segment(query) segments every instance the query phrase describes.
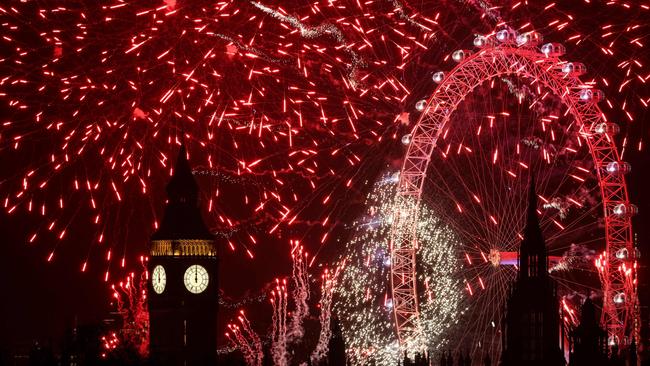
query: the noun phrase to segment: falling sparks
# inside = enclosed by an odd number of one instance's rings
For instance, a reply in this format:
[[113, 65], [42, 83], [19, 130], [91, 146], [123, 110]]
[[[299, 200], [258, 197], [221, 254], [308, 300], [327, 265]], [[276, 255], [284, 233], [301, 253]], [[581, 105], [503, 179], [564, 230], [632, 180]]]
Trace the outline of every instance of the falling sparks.
[[149, 313], [147, 307], [147, 285], [148, 275], [145, 266], [146, 259], [142, 256], [141, 261], [142, 266], [139, 274], [132, 272], [122, 281], [117, 284], [110, 285], [113, 292], [112, 300], [115, 301], [116, 312], [121, 318], [121, 329], [113, 331], [102, 337], [104, 345], [104, 357], [118, 349], [132, 349], [137, 351], [140, 356], [145, 357], [149, 354]]
[[[274, 365], [287, 365], [295, 355], [293, 347], [304, 342], [305, 338], [305, 332], [300, 322], [300, 333], [295, 332], [296, 322], [310, 314], [304, 292], [307, 286], [299, 281], [310, 279], [309, 278], [303, 256], [306, 257], [297, 241], [291, 252], [294, 256], [293, 273], [292, 273], [294, 288], [290, 290], [286, 280], [276, 279], [274, 288], [271, 292], [269, 297], [272, 308], [272, 322], [269, 339], [270, 345], [270, 356]], [[327, 355], [330, 339], [332, 335], [331, 326], [333, 297], [337, 287], [337, 280], [343, 267], [338, 265], [332, 272], [326, 268], [321, 277], [321, 296], [318, 305], [320, 312], [319, 316], [320, 330], [317, 344], [309, 357], [314, 362], [318, 362]], [[236, 321], [228, 324], [226, 336], [234, 348], [241, 351], [247, 364], [253, 366], [260, 366], [264, 363], [263, 341], [253, 329], [243, 310], [240, 310]], [[287, 328], [289, 303], [294, 305], [293, 313], [300, 312], [300, 319], [296, 320], [295, 314], [290, 322], [294, 324]]]
[[333, 297], [337, 284], [339, 270], [331, 272], [326, 268], [321, 279], [322, 280], [321, 289], [321, 297], [319, 303], [320, 313], [319, 317], [320, 325], [320, 331], [317, 344], [311, 355], [312, 362], [316, 364], [320, 363], [327, 355], [329, 348], [330, 339], [332, 336], [331, 326], [332, 310], [332, 303]]
[[[532, 13], [541, 25], [549, 28], [546, 37], [573, 44], [605, 58], [611, 69], [597, 69], [593, 79], [601, 81], [608, 97], [606, 101], [630, 123], [639, 123], [650, 99], [644, 92], [650, 73], [645, 62], [644, 21], [627, 15], [649, 11], [641, 6], [624, 7], [616, 2], [583, 5], [593, 16], [588, 19], [576, 16], [582, 12], [551, 1], [498, 9], [483, 1], [472, 2], [473, 12], [467, 16], [481, 18], [474, 29], [462, 30], [455, 17], [442, 10], [466, 6], [454, 1], [416, 5], [398, 1], [360, 5], [353, 1], [334, 4], [317, 1], [305, 8], [251, 1], [182, 4], [170, 0], [159, 6], [103, 2], [92, 10], [43, 4], [33, 16], [30, 2], [0, 9], [4, 24], [1, 42], [11, 53], [0, 60], [0, 98], [9, 113], [0, 126], [2, 152], [21, 152], [39, 146], [34, 157], [7, 173], [14, 178], [2, 182], [4, 207], [10, 215], [20, 209], [53, 218], [58, 217], [63, 227], [88, 217], [96, 243], [117, 247], [133, 241], [131, 235], [110, 230], [130, 215], [117, 214], [124, 208], [156, 227], [156, 210], [143, 210], [161, 196], [160, 178], [168, 176], [170, 159], [183, 139], [209, 182], [206, 202], [211, 202], [211, 227], [253, 259], [255, 249], [241, 232], [250, 227], [274, 235], [282, 225], [300, 223], [306, 208], [325, 197], [322, 218], [344, 211], [336, 199], [353, 175], [345, 166], [359, 166], [360, 160], [374, 154], [365, 146], [387, 140], [404, 121], [404, 111], [421, 80], [432, 71], [418, 65], [422, 56], [434, 47], [478, 32], [507, 19], [524, 19], [528, 29]], [[225, 182], [238, 184], [244, 207], [261, 207], [246, 222], [237, 219], [241, 214], [224, 208], [219, 189]], [[595, 35], [591, 31], [596, 14], [620, 15], [625, 23], [604, 17]], [[30, 242], [51, 240], [42, 228], [31, 234]], [[628, 144], [642, 150], [643, 142], [635, 135]], [[68, 241], [69, 231], [60, 231], [54, 240]], [[39, 40], [32, 48], [22, 41], [28, 36]], [[78, 213], [70, 198], [88, 208]], [[135, 256], [142, 250], [118, 248]], [[59, 195], [74, 185], [73, 195]], [[328, 174], [331, 168], [342, 180]], [[313, 189], [301, 188], [306, 181]]]
[[[581, 88], [603, 89], [601, 105], [610, 122], [603, 127], [608, 133], [620, 129], [621, 157], [645, 150], [650, 71], [647, 53], [648, 6], [643, 3], [527, 1], [499, 7], [486, 0], [407, 2], [312, 1], [308, 5], [274, 1], [165, 1], [157, 5], [103, 1], [90, 8], [70, 7], [49, 1], [1, 6], [0, 100], [5, 118], [0, 123], [0, 151], [7, 166], [0, 177], [1, 204], [8, 216], [33, 215], [36, 222], [25, 241], [46, 246], [44, 261], [57, 262], [60, 248], [73, 238], [89, 246], [78, 254], [78, 269], [84, 273], [101, 273], [107, 283], [116, 272], [127, 273], [142, 253], [148, 236], [159, 224], [164, 181], [170, 176], [173, 157], [181, 143], [186, 144], [203, 192], [202, 206], [211, 230], [235, 253], [256, 261], [259, 244], [275, 240], [289, 229], [305, 232], [310, 264], [318, 261], [322, 246], [341, 240], [332, 234], [374, 173], [367, 167], [390, 158], [389, 148], [419, 115], [413, 106], [431, 91], [431, 73], [449, 66], [451, 46], [468, 43], [472, 36], [505, 24], [522, 31], [544, 28], [544, 38], [573, 47], [570, 54], [589, 68]], [[436, 345], [445, 344], [444, 320], [453, 325], [459, 313], [472, 311], [457, 304], [462, 293], [477, 299], [513, 273], [509, 267], [490, 277], [494, 267], [487, 258], [491, 250], [507, 254], [520, 238], [517, 220], [507, 215], [521, 188], [521, 182], [533, 172], [552, 172], [539, 178], [552, 186], [541, 208], [551, 244], [573, 233], [587, 231], [599, 239], [594, 183], [596, 167], [583, 157], [587, 138], [577, 132], [556, 98], [533, 81], [521, 82], [509, 76], [493, 80], [486, 88], [513, 96], [510, 105], [488, 105], [495, 100], [487, 98], [470, 129], [476, 140], [455, 138], [453, 129], [443, 132], [444, 145], [436, 155], [454, 178], [471, 170], [456, 163], [462, 159], [481, 159], [494, 167], [493, 175], [473, 169], [470, 174], [488, 187], [496, 184], [487, 177], [500, 177], [508, 191], [499, 197], [449, 180], [430, 201], [450, 200], [449, 209], [424, 208], [425, 233], [434, 245], [423, 245], [420, 261], [438, 264], [422, 277], [425, 316], [442, 320], [425, 324]], [[389, 329], [391, 300], [386, 284], [386, 205], [370, 202], [376, 221], [355, 224], [355, 236], [347, 245], [349, 264], [339, 280], [344, 289], [341, 307], [358, 317], [344, 327], [358, 361], [375, 355], [387, 361], [396, 350], [395, 339], [376, 329]], [[282, 282], [274, 293], [277, 360], [288, 363], [285, 344], [301, 334], [309, 291], [307, 255], [296, 254], [292, 293]], [[503, 126], [520, 116], [523, 109], [534, 115], [535, 131], [507, 137]], [[458, 262], [437, 257], [460, 247], [468, 263], [462, 280], [432, 281], [457, 272]], [[253, 364], [259, 359], [254, 337], [245, 329], [245, 317], [233, 323], [249, 346]], [[350, 285], [351, 276], [362, 276], [362, 270], [378, 286], [360, 289]], [[296, 297], [296, 311], [286, 318], [286, 296]], [[107, 350], [120, 341], [116, 335], [106, 335]], [[134, 221], [149, 230], [122, 230]], [[370, 199], [391, 200], [380, 189]], [[126, 302], [123, 291], [135, 288], [116, 286], [116, 293]], [[462, 219], [445, 226], [452, 212]], [[530, 161], [533, 155], [545, 163], [545, 169]], [[620, 269], [632, 282], [631, 267]], [[355, 247], [359, 242], [371, 243], [366, 249]], [[555, 174], [563, 179], [559, 183], [548, 178]]]
[[[354, 224], [353, 238], [346, 244], [345, 257], [346, 264], [339, 283], [339, 292], [335, 301], [335, 308], [343, 320], [342, 324], [345, 338], [355, 364], [393, 365], [397, 363], [400, 353], [393, 324], [392, 302], [389, 283], [390, 264], [389, 237], [394, 202], [395, 182], [391, 175], [387, 175], [376, 183], [367, 201], [365, 215]], [[456, 258], [455, 251], [459, 244], [453, 232], [447, 227], [426, 207], [420, 213], [418, 227], [420, 250], [418, 255], [421, 271], [417, 276], [425, 289], [421, 306], [421, 325], [427, 340], [421, 340], [429, 349], [440, 351], [447, 345], [449, 333], [459, 319], [462, 295], [459, 289], [461, 285], [456, 277], [461, 265]]]
[[309, 315], [309, 308], [308, 303], [310, 292], [308, 270], [307, 272], [308, 255], [304, 251], [303, 247], [296, 243], [296, 246], [292, 252], [292, 279], [294, 286], [293, 293], [293, 297], [296, 304], [296, 308], [292, 313], [289, 329], [289, 339], [301, 339], [304, 335], [304, 327], [303, 323], [306, 316]]
[[251, 327], [250, 323], [243, 310], [240, 310], [236, 323], [227, 324], [228, 332], [226, 332], [226, 336], [234, 346], [243, 353], [246, 364], [250, 366], [262, 366], [263, 356], [262, 343], [260, 338], [257, 334]]
[[276, 280], [276, 284], [275, 288], [271, 293], [271, 303], [273, 307], [273, 315], [271, 337], [271, 352], [274, 365], [284, 366], [288, 365], [289, 360], [287, 350], [287, 312], [288, 294], [286, 285], [286, 281]]

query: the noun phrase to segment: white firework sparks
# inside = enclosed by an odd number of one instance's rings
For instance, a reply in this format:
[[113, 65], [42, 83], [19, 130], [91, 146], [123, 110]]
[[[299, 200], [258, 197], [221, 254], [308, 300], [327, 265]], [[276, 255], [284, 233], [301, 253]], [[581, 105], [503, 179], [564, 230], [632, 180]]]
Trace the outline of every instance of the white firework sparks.
[[[389, 247], [391, 224], [395, 193], [395, 176], [387, 176], [376, 184], [368, 198], [366, 215], [355, 223], [352, 239], [346, 244], [345, 258], [346, 265], [339, 284], [335, 309], [342, 320], [343, 331], [352, 364], [395, 365], [401, 353], [395, 332], [390, 285], [390, 252]], [[459, 246], [457, 235], [426, 207], [420, 207], [418, 241], [420, 245], [418, 256], [419, 267], [418, 278], [420, 293], [420, 319], [421, 339], [412, 341], [418, 345], [409, 351], [418, 351], [424, 346], [427, 350], [435, 352], [446, 347], [448, 331], [457, 324], [461, 311], [462, 285], [455, 276], [460, 266], [455, 251]]]

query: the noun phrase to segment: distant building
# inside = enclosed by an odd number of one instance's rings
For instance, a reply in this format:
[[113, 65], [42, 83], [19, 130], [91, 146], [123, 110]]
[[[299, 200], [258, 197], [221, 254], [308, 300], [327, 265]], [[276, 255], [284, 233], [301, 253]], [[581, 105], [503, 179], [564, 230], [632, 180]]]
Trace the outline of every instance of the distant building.
[[216, 245], [213, 237], [203, 221], [198, 204], [198, 186], [192, 174], [185, 147], [181, 146], [173, 174], [167, 186], [168, 200], [161, 225], [151, 238], [148, 267], [150, 279], [148, 286], [148, 305], [150, 316], [150, 360], [153, 365], [175, 366], [212, 365], [216, 363], [218, 290], [218, 266]]
[[101, 324], [90, 324], [78, 326], [75, 318], [75, 324], [72, 328], [67, 330], [62, 343], [59, 366], [75, 366], [96, 365], [101, 358], [101, 344], [100, 340], [103, 328]]
[[507, 303], [506, 316], [502, 326], [502, 349], [501, 366], [564, 366], [565, 362], [560, 340], [561, 333], [556, 286], [548, 274], [548, 261], [545, 243], [540, 226], [537, 214], [537, 197], [533, 179], [530, 185], [526, 225], [519, 252], [519, 268], [518, 277], [513, 287]]
[[343, 335], [341, 326], [338, 317], [334, 316], [331, 321], [330, 325], [331, 331], [331, 337], [329, 341], [328, 351], [327, 356], [327, 360], [326, 364], [330, 366], [343, 366], [347, 365], [346, 350], [345, 340]]
[[607, 339], [607, 334], [600, 326], [596, 313], [596, 308], [591, 300], [587, 298], [582, 306], [580, 324], [575, 329], [570, 332], [570, 359], [569, 366], [604, 366], [609, 365]]

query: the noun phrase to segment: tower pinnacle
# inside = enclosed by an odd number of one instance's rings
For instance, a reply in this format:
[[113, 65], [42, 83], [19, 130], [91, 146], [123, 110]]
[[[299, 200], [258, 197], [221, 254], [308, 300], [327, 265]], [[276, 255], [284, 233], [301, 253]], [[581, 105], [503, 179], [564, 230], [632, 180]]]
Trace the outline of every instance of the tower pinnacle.
[[515, 282], [507, 302], [507, 312], [503, 323], [502, 334], [503, 338], [502, 343], [503, 350], [501, 366], [518, 366], [522, 365], [537, 366], [562, 366], [566, 364], [564, 359], [560, 334], [562, 334], [560, 318], [558, 311], [557, 289], [554, 282], [548, 275], [548, 264], [545, 243], [537, 214], [537, 197], [535, 187], [535, 179], [531, 178], [529, 192], [526, 223], [519, 253], [519, 276]]
[[535, 183], [535, 177], [533, 176], [530, 181], [526, 222], [524, 230], [523, 239], [521, 243], [519, 256], [520, 268], [519, 275], [522, 278], [535, 277], [546, 277], [548, 268], [546, 248], [537, 212], [537, 203], [538, 205]]
[[198, 186], [192, 174], [192, 171], [187, 156], [187, 152], [184, 144], [181, 144], [172, 176], [166, 187], [166, 189], [169, 201], [177, 203], [185, 202], [191, 205], [196, 205], [198, 200]]
[[161, 225], [151, 238], [147, 268], [151, 275], [148, 282], [149, 340], [150, 364], [154, 366], [193, 366], [216, 365], [217, 333], [217, 317], [219, 293], [219, 272], [217, 246], [212, 235], [203, 221], [199, 207], [199, 186], [193, 176], [185, 145], [181, 144], [171, 179], [166, 187], [167, 200]]
[[182, 143], [179, 152], [172, 176], [166, 188], [168, 199], [162, 222], [159, 228], [152, 236], [152, 240], [173, 240], [184, 239], [213, 240], [212, 235], [206, 226], [201, 216], [200, 210], [198, 206], [198, 193], [199, 187], [192, 173], [192, 169], [188, 160], [185, 145]]

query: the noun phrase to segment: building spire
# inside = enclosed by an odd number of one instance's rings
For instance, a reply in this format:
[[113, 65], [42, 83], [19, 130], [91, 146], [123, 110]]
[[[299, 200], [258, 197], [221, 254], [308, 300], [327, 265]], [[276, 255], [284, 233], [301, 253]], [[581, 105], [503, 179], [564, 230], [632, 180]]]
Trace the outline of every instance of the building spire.
[[172, 176], [166, 187], [167, 195], [170, 202], [178, 203], [183, 202], [192, 205], [196, 205], [198, 202], [198, 186], [192, 174], [192, 171], [187, 156], [185, 145], [183, 143], [180, 148]]
[[541, 277], [545, 276], [548, 270], [545, 242], [543, 236], [537, 212], [537, 207], [538, 203], [535, 182], [535, 176], [530, 177], [526, 223], [524, 230], [523, 239], [521, 243], [519, 256], [520, 268], [520, 277]]
[[537, 211], [538, 201], [536, 191], [535, 177], [534, 175], [530, 178], [528, 198], [527, 217], [526, 226], [524, 234], [524, 241], [528, 241], [531, 244], [544, 244]]
[[535, 186], [535, 177], [530, 179], [524, 231], [519, 251], [519, 274], [507, 302], [507, 310], [502, 330], [502, 355], [500, 365], [505, 366], [536, 365], [553, 366], [566, 366], [561, 339], [561, 319], [558, 309], [557, 290], [554, 282], [548, 275], [548, 264], [545, 244], [537, 212], [538, 201]]
[[533, 174], [530, 179], [529, 185], [528, 204], [528, 218], [529, 224], [531, 219], [537, 220], [537, 212], [536, 214], [537, 200], [535, 180], [535, 175]]
[[173, 174], [166, 187], [168, 201], [166, 206], [163, 220], [159, 228], [152, 237], [152, 240], [169, 240], [190, 239], [209, 240], [213, 239], [202, 218], [200, 210], [198, 206], [198, 197], [199, 187], [192, 173], [192, 169], [187, 157], [187, 153], [184, 141], [180, 147], [176, 163], [173, 170]]

